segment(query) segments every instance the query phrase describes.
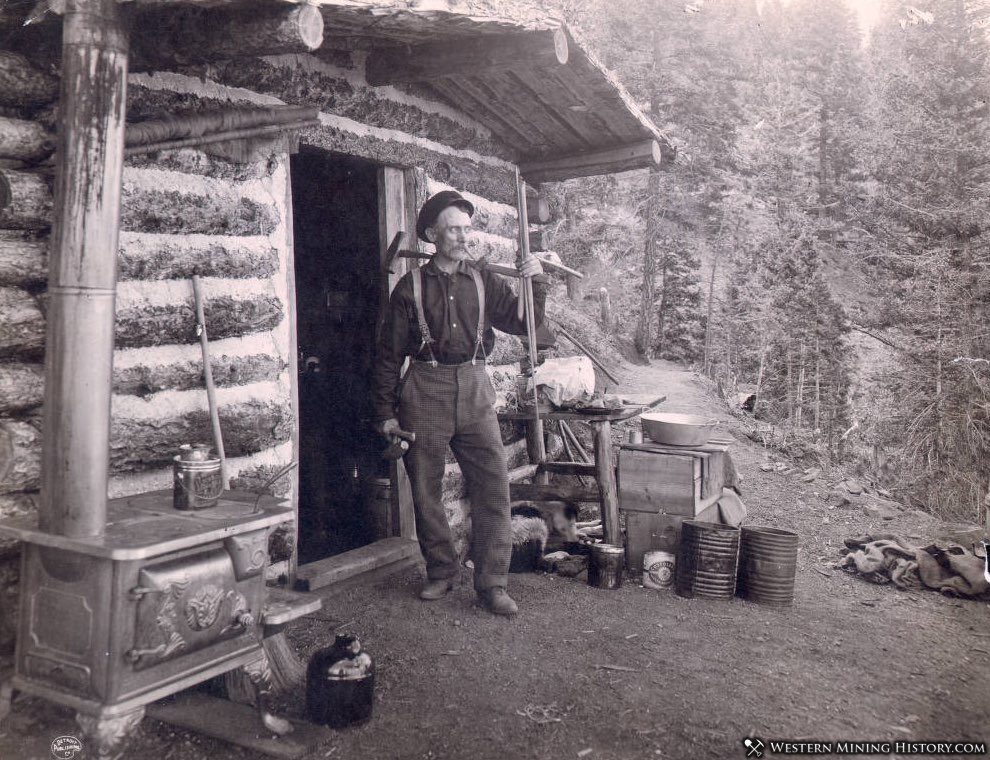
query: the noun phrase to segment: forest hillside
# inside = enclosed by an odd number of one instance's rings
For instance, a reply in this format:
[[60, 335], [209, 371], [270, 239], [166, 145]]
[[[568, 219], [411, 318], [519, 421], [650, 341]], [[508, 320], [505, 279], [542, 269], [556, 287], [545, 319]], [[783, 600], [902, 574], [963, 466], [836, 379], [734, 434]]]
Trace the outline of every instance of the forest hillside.
[[692, 363], [728, 393], [746, 392], [770, 442], [787, 441], [806, 456], [855, 468], [903, 501], [953, 519], [985, 524], [990, 472], [990, 256], [985, 225], [990, 186], [987, 37], [990, 1], [946, 0], [929, 4], [884, 0], [868, 26], [850, 0], [693, 0], [561, 0], [556, 10], [620, 78], [677, 149], [677, 160], [658, 171], [592, 178], [545, 186], [557, 215], [549, 230], [550, 246], [588, 274], [576, 296], [587, 316], [601, 322], [601, 288], [607, 288], [610, 316], [601, 327], [615, 346], [631, 353]]

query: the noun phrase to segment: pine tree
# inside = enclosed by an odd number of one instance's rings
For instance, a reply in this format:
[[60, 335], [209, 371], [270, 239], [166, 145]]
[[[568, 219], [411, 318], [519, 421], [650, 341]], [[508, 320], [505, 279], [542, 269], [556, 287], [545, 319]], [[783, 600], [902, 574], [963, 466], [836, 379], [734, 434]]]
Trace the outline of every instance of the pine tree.
[[656, 308], [657, 331], [653, 354], [658, 358], [694, 361], [700, 357], [703, 346], [703, 329], [700, 310], [701, 298], [697, 275], [698, 259], [689, 252], [683, 243], [674, 245], [667, 243], [659, 258], [660, 289]]
[[889, 2], [880, 28], [874, 36], [871, 115], [874, 122], [862, 141], [862, 153], [875, 180], [866, 224], [876, 243], [868, 253], [891, 283], [891, 296], [876, 319], [892, 326], [895, 344], [910, 347], [901, 351], [899, 373], [886, 379], [887, 390], [896, 396], [900, 413], [891, 421], [890, 436], [904, 441], [898, 453], [903, 465], [898, 472], [907, 494], [945, 514], [983, 521], [982, 500], [990, 474], [990, 347], [987, 337], [990, 251], [983, 221], [990, 196], [990, 132], [987, 121], [990, 92], [986, 35], [983, 30], [989, 16], [987, 3], [951, 0], [924, 12], [906, 3]]

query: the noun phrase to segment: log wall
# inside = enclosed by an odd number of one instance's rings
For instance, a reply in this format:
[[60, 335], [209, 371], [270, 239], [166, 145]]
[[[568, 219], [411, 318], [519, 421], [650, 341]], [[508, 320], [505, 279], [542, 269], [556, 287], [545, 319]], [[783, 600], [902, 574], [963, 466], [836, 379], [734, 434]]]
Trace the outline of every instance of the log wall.
[[[113, 385], [110, 497], [171, 486], [170, 458], [181, 443], [211, 439], [190, 277], [201, 277], [221, 421], [233, 486], [256, 487], [294, 458], [290, 318], [291, 222], [284, 201], [288, 191], [288, 156], [281, 152], [247, 164], [232, 163], [198, 150], [188, 149], [131, 157], [124, 168]], [[420, 167], [427, 185], [416, 190], [422, 196], [453, 186], [475, 203], [478, 251], [492, 260], [511, 261], [515, 253], [516, 227], [514, 170], [505, 147], [471, 118], [410, 88], [368, 86], [361, 53], [321, 50], [317, 55], [281, 55], [129, 76], [128, 121], [235, 106], [293, 104], [318, 106], [321, 124], [302, 135], [303, 143], [393, 166]], [[44, 310], [51, 203], [51, 173], [44, 163], [50, 151], [52, 116], [49, 75], [24, 70], [25, 61], [17, 60], [26, 106], [0, 115], [16, 121], [17, 135], [0, 144], [0, 158], [17, 163], [0, 163], [0, 448], [0, 518], [34, 511], [40, 475], [40, 407], [43, 396]], [[507, 336], [498, 343], [489, 372], [501, 397], [512, 388], [522, 350], [517, 338]], [[444, 482], [458, 546], [467, 546], [470, 518], [459, 471], [452, 465]], [[11, 586], [16, 580], [16, 545], [0, 540], [0, 619], [13, 620]], [[513, 463], [525, 449], [520, 426], [505, 426], [503, 437]], [[8, 629], [0, 629], [0, 650], [10, 645]], [[288, 570], [283, 560], [274, 572]]]
[[[41, 165], [54, 149], [54, 135], [40, 112], [50, 109], [59, 92], [57, 79], [14, 52], [0, 50], [0, 518], [36, 514], [40, 474], [41, 421], [40, 416], [44, 385], [43, 357], [45, 336], [44, 307], [47, 266], [48, 232], [51, 216], [51, 170]], [[20, 548], [17, 542], [0, 537], [0, 650], [10, 650], [16, 628], [17, 590]]]

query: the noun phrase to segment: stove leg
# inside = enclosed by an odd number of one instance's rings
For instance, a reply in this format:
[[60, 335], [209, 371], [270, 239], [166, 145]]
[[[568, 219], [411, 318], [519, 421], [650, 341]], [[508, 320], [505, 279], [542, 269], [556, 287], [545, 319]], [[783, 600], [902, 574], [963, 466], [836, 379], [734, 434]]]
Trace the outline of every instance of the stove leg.
[[140, 707], [134, 711], [113, 717], [107, 718], [77, 713], [76, 720], [87, 739], [95, 742], [98, 754], [100, 758], [111, 757], [129, 735], [134, 731], [145, 715], [145, 707]]
[[259, 711], [261, 720], [266, 729], [277, 735], [283, 735], [292, 731], [293, 727], [289, 721], [277, 717], [268, 710], [268, 700], [272, 693], [272, 673], [267, 655], [262, 649], [257, 659], [242, 666], [240, 670], [246, 675], [255, 691], [255, 703]]

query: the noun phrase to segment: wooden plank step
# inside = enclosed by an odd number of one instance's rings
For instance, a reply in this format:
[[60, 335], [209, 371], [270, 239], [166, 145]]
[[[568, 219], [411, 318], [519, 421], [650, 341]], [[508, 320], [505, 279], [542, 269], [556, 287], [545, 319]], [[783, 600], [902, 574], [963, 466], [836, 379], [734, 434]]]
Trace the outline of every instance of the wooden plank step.
[[148, 717], [206, 735], [274, 757], [289, 760], [304, 757], [332, 738], [333, 732], [326, 727], [299, 720], [292, 720], [293, 731], [281, 737], [274, 736], [263, 726], [257, 708], [194, 691], [187, 691], [148, 706], [146, 713]]
[[377, 569], [416, 556], [419, 551], [418, 543], [412, 540], [398, 537], [391, 537], [326, 559], [306, 564], [298, 567], [295, 588], [300, 591], [309, 591], [327, 586]]
[[322, 609], [322, 600], [318, 597], [308, 595], [282, 587], [275, 586], [266, 588], [266, 599], [262, 616], [262, 623], [266, 626], [279, 626]]
[[562, 501], [585, 502], [601, 502], [600, 491], [596, 488], [587, 488], [576, 486], [567, 486], [552, 484], [546, 485], [514, 483], [510, 485], [510, 500], [515, 501], [527, 500], [532, 501]]

